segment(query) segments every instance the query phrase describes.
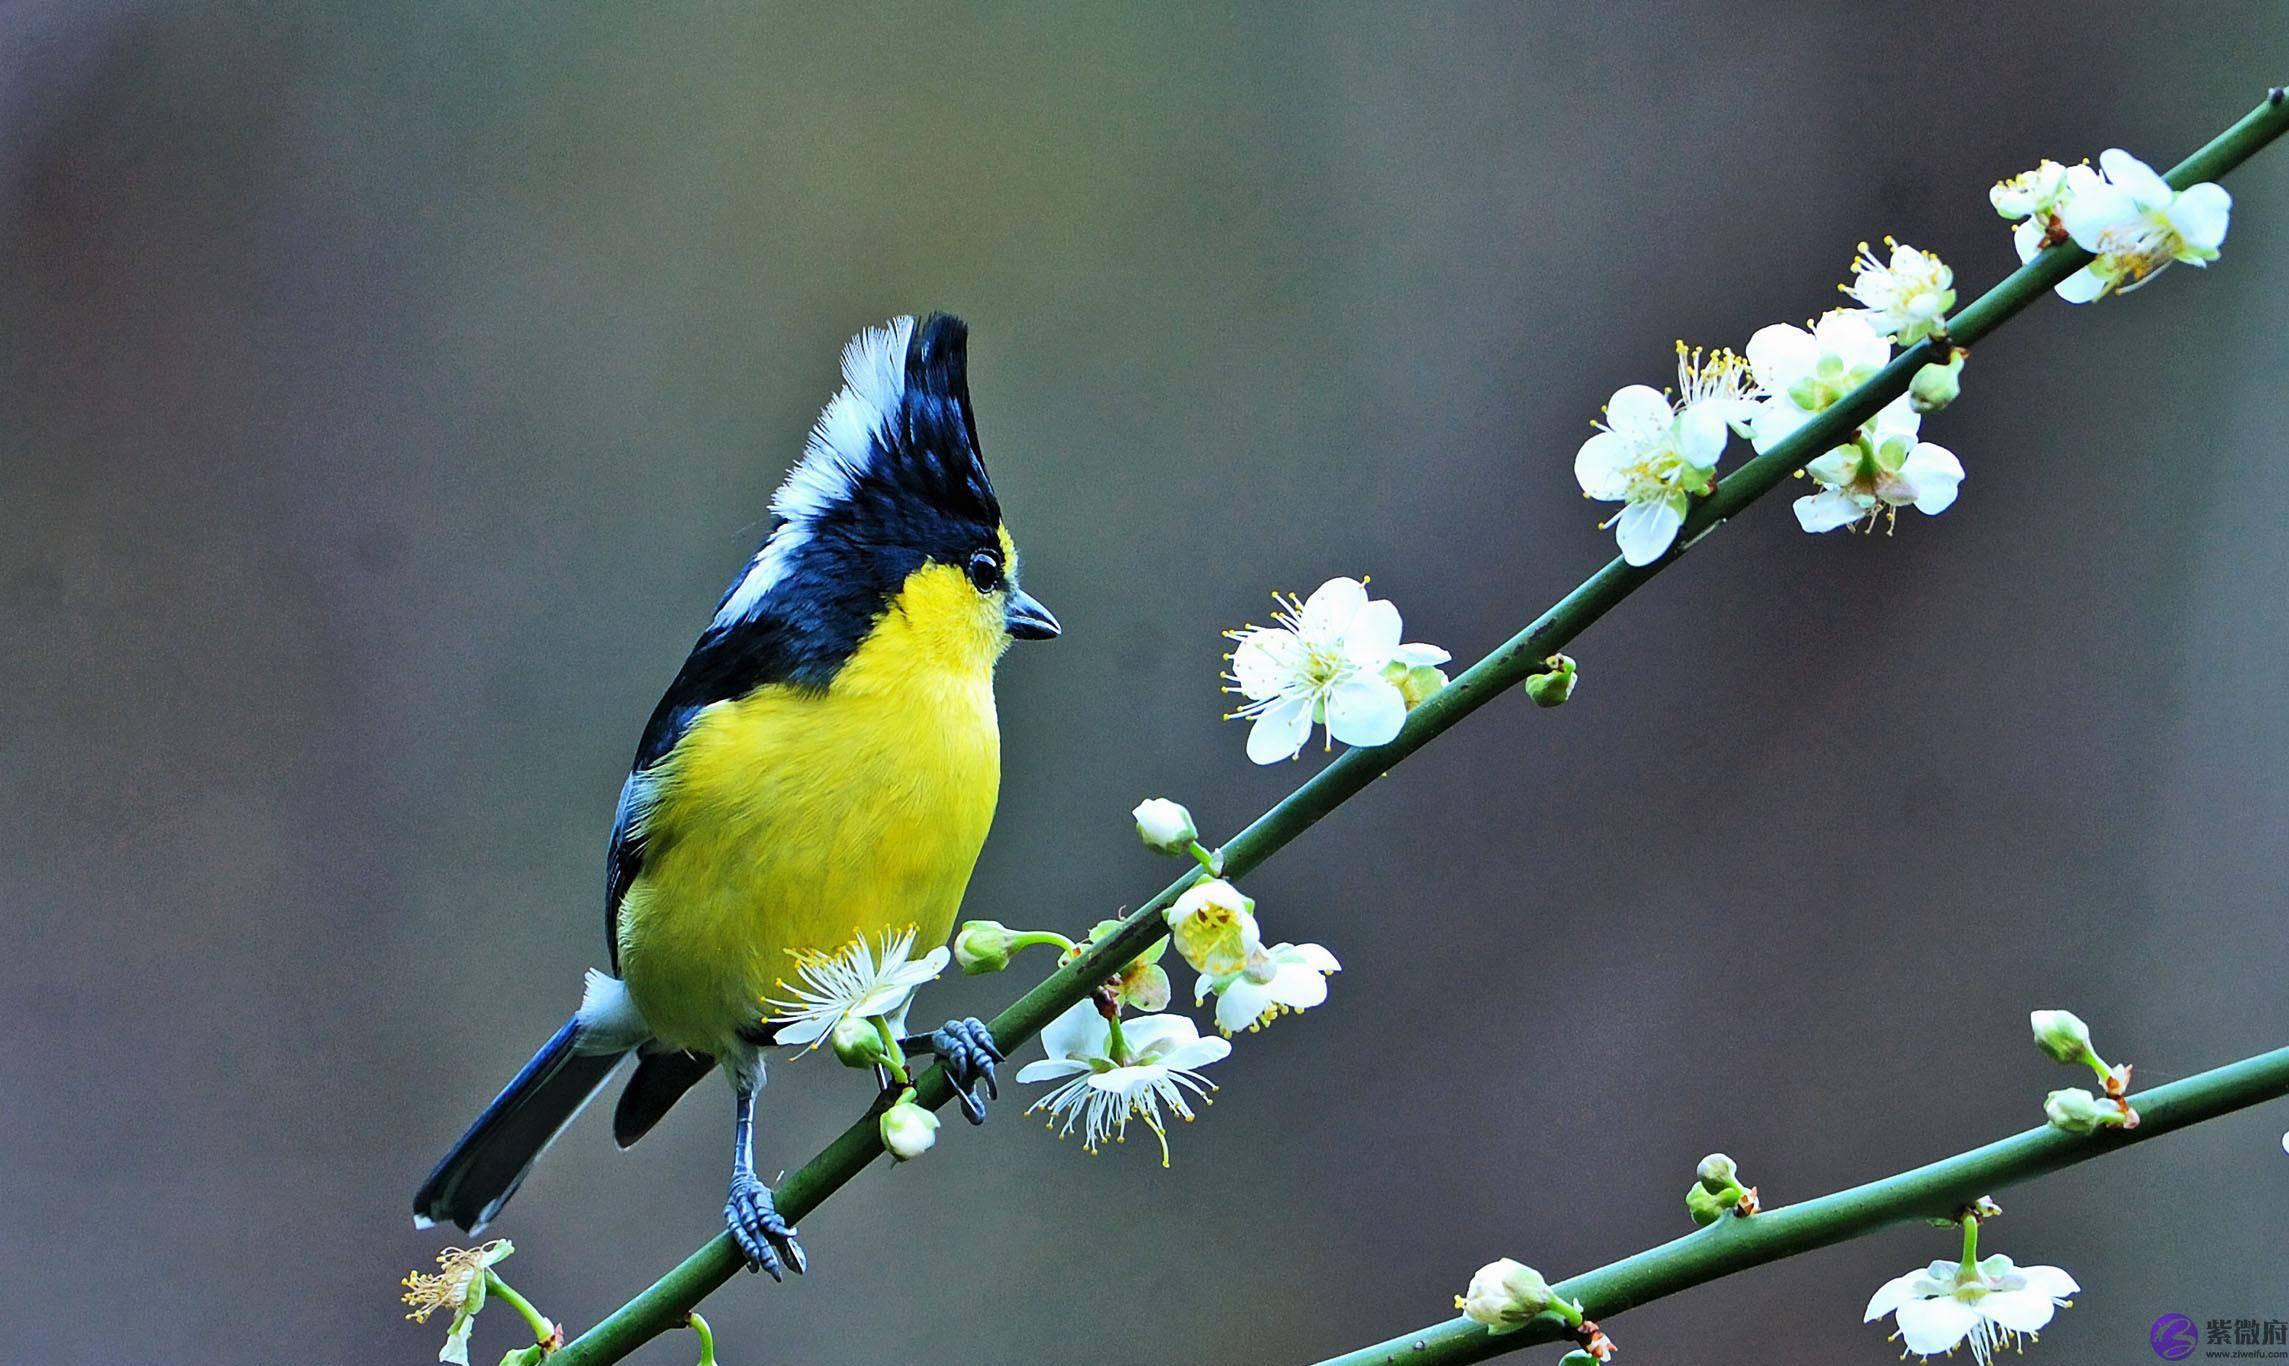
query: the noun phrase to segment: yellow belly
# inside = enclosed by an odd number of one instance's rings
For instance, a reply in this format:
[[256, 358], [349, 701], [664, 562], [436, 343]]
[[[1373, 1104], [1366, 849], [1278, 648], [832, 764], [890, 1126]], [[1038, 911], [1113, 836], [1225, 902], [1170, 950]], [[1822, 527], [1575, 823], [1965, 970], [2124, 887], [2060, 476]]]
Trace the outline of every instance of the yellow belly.
[[629, 992], [648, 1026], [665, 1043], [702, 1052], [723, 1053], [739, 1029], [755, 1025], [793, 971], [795, 952], [836, 950], [857, 934], [916, 927], [921, 950], [948, 938], [999, 794], [999, 740], [991, 690], [991, 667], [923, 667], [892, 641], [868, 641], [823, 695], [804, 695], [776, 685], [702, 711], [665, 763], [645, 828], [644, 864], [622, 903], [618, 924], [620, 964]]

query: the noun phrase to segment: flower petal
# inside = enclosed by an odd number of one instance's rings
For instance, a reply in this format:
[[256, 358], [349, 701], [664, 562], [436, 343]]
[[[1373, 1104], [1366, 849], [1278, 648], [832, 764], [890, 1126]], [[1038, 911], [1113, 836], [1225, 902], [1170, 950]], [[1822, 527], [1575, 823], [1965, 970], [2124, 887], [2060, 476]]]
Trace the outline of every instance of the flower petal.
[[2098, 165], [2113, 186], [2126, 193], [2141, 210], [2150, 210], [2162, 207], [2170, 202], [2173, 192], [2163, 178], [2144, 162], [2120, 148], [2111, 148], [2102, 153]]
[[2055, 1266], [2039, 1265], [2019, 1268], [2018, 1274], [2023, 1278], [2028, 1288], [2054, 1298], [2065, 1298], [2080, 1292], [2080, 1286], [2070, 1274]]
[[1659, 391], [1644, 385], [1631, 385], [1615, 392], [1607, 407], [1605, 417], [1607, 428], [1641, 446], [1660, 440], [1669, 427], [1672, 411], [1668, 398]]
[[1908, 1299], [1893, 1311], [1904, 1347], [1909, 1351], [1926, 1356], [1937, 1355], [1952, 1350], [1979, 1325], [1982, 1316], [1978, 1310], [1953, 1298]]
[[2075, 242], [2085, 250], [2096, 252], [2103, 249], [2105, 235], [2115, 229], [2135, 223], [2140, 215], [2137, 204], [2129, 194], [2112, 185], [2101, 183], [2090, 187], [2062, 204], [2058, 213], [2061, 222]]
[[2030, 218], [2017, 224], [2013, 231], [2013, 242], [2018, 255], [2023, 264], [2031, 261], [2040, 251], [2047, 231], [2046, 225]]
[[1819, 318], [1815, 325], [1815, 338], [1821, 351], [1834, 354], [1841, 359], [1848, 374], [1878, 369], [1889, 360], [1891, 345], [1858, 310], [1833, 310]]
[[1977, 1307], [1988, 1318], [2005, 1328], [2018, 1333], [2037, 1333], [2049, 1323], [2057, 1310], [2051, 1296], [2029, 1289], [1995, 1291], [1981, 1298]]
[[1752, 445], [1761, 454], [1781, 442], [1809, 421], [1811, 416], [1784, 397], [1774, 397], [1763, 402], [1751, 424]]
[[1956, 499], [1959, 485], [1964, 477], [1963, 467], [1951, 451], [1932, 443], [1924, 442], [1913, 448], [1898, 474], [1914, 489], [1914, 507], [1928, 515], [1936, 515], [1946, 510]]
[[1866, 1308], [1863, 1322], [1872, 1322], [1894, 1312], [1900, 1305], [1912, 1297], [1914, 1284], [1921, 1276], [1921, 1272], [1912, 1272], [1883, 1283], [1871, 1298]]
[[1385, 744], [1398, 734], [1406, 715], [1405, 697], [1395, 685], [1377, 675], [1356, 675], [1339, 680], [1327, 694], [1326, 719], [1329, 732], [1337, 741], [1356, 747], [1370, 747]]
[[2056, 286], [2054, 292], [2064, 301], [2075, 304], [2093, 302], [2105, 293], [2107, 278], [2092, 266], [2084, 268]]
[[1367, 602], [1351, 619], [1344, 636], [1344, 650], [1347, 658], [1363, 669], [1380, 670], [1392, 657], [1399, 645], [1402, 632], [1401, 616], [1395, 605], [1385, 599]]
[[1627, 498], [1630, 484], [1628, 472], [1638, 459], [1637, 448], [1631, 440], [1612, 430], [1595, 434], [1586, 440], [1577, 453], [1573, 472], [1586, 497], [1601, 501], [1620, 501]]
[[1783, 392], [1813, 368], [1817, 361], [1819, 349], [1811, 335], [1802, 328], [1787, 324], [1773, 324], [1760, 329], [1747, 342], [1745, 354], [1757, 383], [1765, 389], [1777, 393]]
[[1071, 1059], [1045, 1059], [1027, 1063], [1016, 1072], [1016, 1080], [1020, 1082], [1038, 1082], [1076, 1075], [1090, 1070], [1087, 1062]]
[[2220, 247], [2227, 233], [2232, 203], [2230, 193], [2214, 183], [2203, 183], [2191, 187], [2176, 198], [2167, 214], [2168, 222], [2186, 244], [2206, 256]]
[[1199, 1040], [1198, 1028], [1190, 1019], [1180, 1015], [1157, 1015], [1145, 1019], [1126, 1021], [1123, 1026], [1123, 1037], [1133, 1057], [1159, 1062], [1162, 1054]]
[[1045, 1052], [1051, 1060], [1074, 1060], [1105, 1056], [1109, 1045], [1109, 1028], [1091, 1000], [1083, 999], [1044, 1027], [1040, 1037]]
[[1232, 674], [1243, 695], [1254, 701], [1276, 697], [1301, 675], [1302, 646], [1297, 636], [1285, 630], [1259, 628], [1243, 636], [1232, 653]]
[[1411, 667], [1440, 665], [1449, 662], [1452, 658], [1450, 652], [1443, 648], [1419, 642], [1402, 644], [1392, 653], [1392, 659]]
[[1696, 468], [1707, 469], [1717, 465], [1729, 435], [1729, 406], [1715, 403], [1689, 405], [1676, 419], [1676, 450], [1682, 459]]
[[1282, 699], [1258, 714], [1252, 725], [1246, 747], [1247, 758], [1259, 765], [1269, 765], [1295, 757], [1309, 738], [1312, 727], [1313, 698], [1307, 694]]
[[1832, 489], [1795, 499], [1792, 506], [1802, 529], [1809, 533], [1819, 534], [1838, 529], [1860, 519], [1866, 513], [1851, 496], [1841, 490]]
[[1668, 551], [1683, 521], [1683, 515], [1670, 498], [1630, 503], [1620, 515], [1617, 525], [1617, 541], [1625, 561], [1632, 566], [1650, 565]]
[[1175, 1048], [1162, 1057], [1161, 1065], [1169, 1070], [1180, 1071], [1195, 1071], [1229, 1056], [1231, 1049], [1228, 1041], [1218, 1037], [1203, 1037]]
[[1304, 602], [1299, 623], [1300, 633], [1307, 642], [1339, 639], [1348, 628], [1350, 621], [1368, 602], [1367, 590], [1359, 580], [1339, 576], [1324, 583]]

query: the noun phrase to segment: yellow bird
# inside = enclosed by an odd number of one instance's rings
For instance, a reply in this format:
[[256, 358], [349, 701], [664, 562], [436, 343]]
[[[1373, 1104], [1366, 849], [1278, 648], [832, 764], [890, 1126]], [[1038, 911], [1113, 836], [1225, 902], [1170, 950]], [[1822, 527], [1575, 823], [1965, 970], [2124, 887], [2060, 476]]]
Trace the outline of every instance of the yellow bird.
[[[752, 1264], [775, 1277], [805, 1258], [753, 1167], [753, 1120], [774, 1027], [763, 1022], [797, 963], [912, 932], [922, 945], [942, 944], [950, 932], [997, 803], [1000, 755], [992, 672], [1009, 641], [1058, 635], [1056, 618], [1018, 586], [1017, 558], [981, 457], [966, 379], [966, 327], [943, 313], [865, 330], [844, 350], [844, 385], [822, 412], [799, 462], [773, 498], [771, 530], [728, 590], [647, 724], [622, 792], [605, 864], [612, 974], [592, 973], [579, 1009], [469, 1128], [416, 1194], [416, 1225], [448, 1220], [473, 1233], [499, 1213], [541, 1152], [632, 1052], [639, 1061], [617, 1105], [613, 1131], [622, 1148], [642, 1137], [686, 1090], [720, 1066], [735, 1093], [733, 1172], [725, 1223]], [[983, 1025], [969, 1018], [905, 1043], [944, 1059], [972, 1123], [981, 1121], [1001, 1051]]]

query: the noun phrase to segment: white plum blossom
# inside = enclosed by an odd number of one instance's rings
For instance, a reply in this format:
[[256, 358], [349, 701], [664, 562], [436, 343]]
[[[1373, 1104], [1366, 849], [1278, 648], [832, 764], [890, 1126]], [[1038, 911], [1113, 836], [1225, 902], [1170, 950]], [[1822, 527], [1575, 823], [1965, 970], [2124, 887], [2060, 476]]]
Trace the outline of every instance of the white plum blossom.
[[1907, 1351], [1925, 1357], [1948, 1353], [1967, 1343], [1977, 1366], [1988, 1366], [1997, 1349], [2016, 1347], [2017, 1336], [2035, 1337], [2080, 1288], [2067, 1272], [2052, 1266], [2015, 1267], [2008, 1256], [1996, 1255], [1981, 1260], [1968, 1270], [1958, 1262], [1939, 1261], [1883, 1284], [1868, 1303], [1864, 1321], [1873, 1322], [1891, 1314], [1899, 1326], [1895, 1336]]
[[1814, 322], [1810, 329], [1779, 323], [1759, 329], [1747, 344], [1746, 357], [1764, 397], [1750, 425], [1755, 450], [1766, 452], [1868, 379], [1890, 359], [1891, 346], [1860, 311], [1834, 309]]
[[1226, 632], [1238, 644], [1231, 656], [1230, 689], [1249, 699], [1231, 718], [1253, 720], [1246, 751], [1256, 764], [1272, 764], [1298, 755], [1315, 725], [1324, 725], [1329, 740], [1361, 747], [1383, 745], [1396, 736], [1405, 719], [1408, 704], [1399, 686], [1384, 675], [1388, 665], [1439, 665], [1452, 657], [1443, 649], [1422, 643], [1401, 643], [1402, 617], [1390, 601], [1369, 599], [1363, 581], [1336, 577], [1302, 600], [1276, 594], [1275, 625]]
[[1209, 878], [1189, 886], [1163, 914], [1174, 946], [1195, 971], [1219, 977], [1239, 971], [1263, 951], [1259, 927], [1252, 913], [1255, 902], [1225, 878]]
[[1254, 1030], [1270, 1023], [1284, 1012], [1298, 1012], [1323, 1004], [1328, 994], [1326, 978], [1341, 968], [1333, 954], [1321, 945], [1281, 943], [1254, 955], [1241, 971], [1223, 978], [1202, 975], [1196, 984], [1195, 1005], [1203, 1003], [1212, 992], [1218, 997], [1214, 1021], [1226, 1037], [1241, 1029]]
[[1626, 504], [1620, 513], [1600, 526], [1613, 525], [1624, 560], [1635, 567], [1650, 564], [1668, 551], [1684, 521], [1692, 497], [1709, 493], [1731, 424], [1746, 422], [1755, 410], [1755, 393], [1746, 362], [1726, 349], [1707, 354], [1678, 342], [1679, 389], [1676, 400], [1646, 385], [1630, 385], [1616, 391], [1605, 408], [1598, 432], [1579, 448], [1573, 470], [1586, 498]]
[[1854, 280], [1840, 289], [1864, 306], [1859, 312], [1875, 332], [1890, 337], [1898, 346], [1908, 346], [1939, 330], [1955, 300], [1951, 269], [1935, 255], [1885, 237], [1891, 253], [1888, 264], [1876, 255], [1865, 241], [1859, 245], [1859, 255], [1852, 264]]
[[883, 934], [878, 951], [862, 934], [834, 953], [794, 953], [801, 981], [796, 984], [779, 983], [793, 998], [765, 1002], [773, 1012], [765, 1022], [781, 1025], [774, 1037], [777, 1044], [816, 1048], [846, 1019], [889, 1018], [900, 1022], [915, 990], [938, 977], [950, 961], [950, 950], [940, 945], [918, 960], [910, 960], [917, 932], [912, 926], [899, 933]]
[[1810, 462], [1804, 471], [1822, 490], [1794, 501], [1794, 511], [1805, 532], [1821, 533], [1887, 514], [1908, 505], [1932, 516], [1952, 506], [1965, 473], [1958, 459], [1947, 449], [1918, 439], [1921, 418], [1906, 395], [1887, 405], [1865, 426], [1852, 444], [1837, 447]]
[[2065, 194], [2068, 168], [2055, 161], [2044, 159], [2037, 167], [1994, 185], [1990, 191], [1990, 202], [2000, 215], [2007, 220], [2031, 219], [2041, 228], [2045, 227]]
[[1130, 1117], [1140, 1119], [1159, 1139], [1164, 1168], [1169, 1161], [1162, 1107], [1188, 1121], [1195, 1117], [1186, 1092], [1201, 1096], [1215, 1088], [1197, 1070], [1229, 1056], [1230, 1044], [1222, 1038], [1201, 1038], [1194, 1023], [1181, 1016], [1161, 1015], [1120, 1025], [1118, 1034], [1092, 1000], [1083, 999], [1050, 1023], [1040, 1035], [1047, 1058], [1026, 1065], [1016, 1074], [1019, 1082], [1063, 1081], [1026, 1111], [1048, 1110], [1052, 1127], [1063, 1117], [1060, 1137], [1080, 1127], [1085, 1151], [1095, 1153], [1107, 1139], [1122, 1140]]
[[[2052, 206], [2058, 228], [2097, 259], [2056, 287], [2059, 297], [2080, 304], [2138, 288], [2176, 261], [2201, 267], [2216, 259], [2229, 226], [2231, 194], [2212, 182], [2176, 191], [2144, 162], [2117, 147], [2101, 154], [2098, 170], [2083, 164], [2067, 169]], [[2021, 261], [2031, 260], [2053, 237], [2049, 223], [2031, 216], [2013, 232]]]

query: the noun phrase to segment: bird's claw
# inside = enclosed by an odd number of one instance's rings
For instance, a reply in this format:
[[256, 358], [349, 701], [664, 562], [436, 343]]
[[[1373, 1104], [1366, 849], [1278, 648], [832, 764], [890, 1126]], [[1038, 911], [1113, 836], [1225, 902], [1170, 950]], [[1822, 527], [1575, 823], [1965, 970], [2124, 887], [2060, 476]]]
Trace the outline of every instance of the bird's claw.
[[780, 1282], [786, 1269], [802, 1275], [807, 1270], [807, 1258], [795, 1240], [797, 1233], [776, 1210], [773, 1192], [758, 1179], [748, 1176], [734, 1180], [724, 1211], [727, 1229], [747, 1260], [750, 1270], [760, 1270]]
[[984, 1122], [986, 1098], [998, 1099], [998, 1081], [994, 1064], [1006, 1059], [988, 1027], [975, 1017], [950, 1021], [928, 1037], [927, 1047], [940, 1058], [955, 1089], [955, 1094], [968, 1121], [975, 1126]]

